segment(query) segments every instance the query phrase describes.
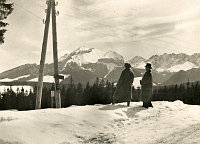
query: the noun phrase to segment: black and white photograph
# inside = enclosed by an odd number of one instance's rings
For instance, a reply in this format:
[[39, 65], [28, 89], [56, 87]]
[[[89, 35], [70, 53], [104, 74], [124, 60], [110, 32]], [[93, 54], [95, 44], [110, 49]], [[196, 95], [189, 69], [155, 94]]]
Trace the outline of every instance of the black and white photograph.
[[0, 0], [0, 144], [200, 144], [200, 0]]

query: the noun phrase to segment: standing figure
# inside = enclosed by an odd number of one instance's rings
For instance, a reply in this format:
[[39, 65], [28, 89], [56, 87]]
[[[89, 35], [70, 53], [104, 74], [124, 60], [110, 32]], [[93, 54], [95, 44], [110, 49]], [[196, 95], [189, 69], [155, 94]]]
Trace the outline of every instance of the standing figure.
[[127, 102], [127, 106], [131, 105], [130, 104], [131, 99], [132, 95], [132, 85], [134, 78], [133, 72], [130, 70], [131, 66], [129, 63], [125, 63], [124, 68], [125, 66], [125, 68], [122, 72], [120, 77], [116, 86], [117, 86], [113, 96], [113, 100], [112, 104], [116, 104], [114, 103], [119, 100], [125, 101]]
[[141, 81], [140, 81], [142, 93], [141, 95], [141, 99], [143, 102], [143, 107], [147, 108], [149, 107], [153, 107], [152, 103], [151, 102], [153, 91], [153, 86], [151, 70], [152, 68], [150, 63], [147, 63], [145, 67], [146, 69], [146, 71]]

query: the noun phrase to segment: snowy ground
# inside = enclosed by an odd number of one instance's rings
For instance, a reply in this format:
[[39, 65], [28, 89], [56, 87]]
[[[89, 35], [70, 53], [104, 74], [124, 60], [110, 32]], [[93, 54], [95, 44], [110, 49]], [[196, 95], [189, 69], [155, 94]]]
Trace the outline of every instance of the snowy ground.
[[131, 107], [126, 107], [126, 103], [111, 105], [79, 106], [73, 106], [68, 108], [58, 109], [50, 109], [27, 111], [0, 111], [0, 144], [71, 144], [86, 143], [97, 144], [101, 143], [110, 144], [165, 144], [196, 144], [200, 142], [200, 106], [185, 105], [180, 101], [174, 102], [153, 102], [154, 108], [146, 109], [140, 106], [143, 104], [140, 102], [131, 103]]

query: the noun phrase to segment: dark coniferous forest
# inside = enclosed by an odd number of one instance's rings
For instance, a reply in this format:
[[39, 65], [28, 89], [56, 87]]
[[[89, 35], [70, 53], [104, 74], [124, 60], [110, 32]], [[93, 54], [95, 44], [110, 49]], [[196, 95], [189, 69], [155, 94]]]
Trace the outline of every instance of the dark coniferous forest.
[[[68, 85], [64, 85], [60, 88], [62, 104], [62, 107], [68, 107], [72, 105], [79, 105], [79, 106], [99, 104], [110, 104], [112, 101], [112, 96], [115, 90], [114, 84], [107, 81], [101, 80], [98, 77], [93, 84], [89, 84], [89, 81], [84, 87], [80, 82], [76, 85], [72, 83]], [[180, 100], [187, 104], [200, 105], [200, 82], [191, 83], [189, 82], [185, 84], [165, 86], [154, 87], [153, 96], [152, 101], [171, 101]], [[35, 103], [37, 90], [36, 85], [33, 91], [29, 91], [22, 89], [15, 92], [11, 90], [13, 89], [8, 89], [5, 93], [1, 94], [0, 101], [0, 110], [16, 109], [19, 110], [31, 110], [35, 109]], [[42, 104], [42, 108], [52, 108], [51, 101], [51, 92], [52, 88], [48, 88], [44, 87], [43, 89]], [[141, 89], [132, 87], [132, 93], [133, 97], [131, 101], [136, 102], [140, 101], [140, 97]], [[55, 107], [55, 98], [54, 100], [53, 107]], [[124, 100], [120, 101], [121, 102]]]

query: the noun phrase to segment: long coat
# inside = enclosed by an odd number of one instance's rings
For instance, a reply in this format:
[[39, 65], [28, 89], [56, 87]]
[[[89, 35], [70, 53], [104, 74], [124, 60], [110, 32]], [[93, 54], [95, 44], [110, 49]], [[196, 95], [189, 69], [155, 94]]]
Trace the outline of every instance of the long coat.
[[141, 96], [141, 100], [144, 102], [150, 102], [152, 98], [153, 90], [153, 84], [152, 75], [150, 71], [147, 71], [144, 75], [141, 81], [141, 87], [142, 91]]
[[131, 87], [132, 89], [132, 84], [134, 79], [134, 75], [132, 71], [128, 68], [125, 68], [122, 72], [117, 84], [116, 90], [115, 91], [113, 97], [116, 101], [130, 101], [132, 96]]

